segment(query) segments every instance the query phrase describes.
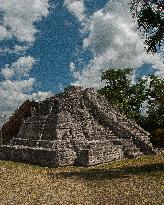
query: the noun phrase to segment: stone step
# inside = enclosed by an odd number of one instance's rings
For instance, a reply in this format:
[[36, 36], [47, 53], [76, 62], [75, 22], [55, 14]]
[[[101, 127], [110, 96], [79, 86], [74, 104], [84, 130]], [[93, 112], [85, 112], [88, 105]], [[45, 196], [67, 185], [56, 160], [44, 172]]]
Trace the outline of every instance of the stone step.
[[33, 147], [35, 148], [36, 147], [51, 148], [52, 148], [52, 147], [54, 143], [54, 141], [46, 140], [33, 140], [18, 138], [14, 138], [8, 143], [12, 146], [16, 146], [16, 145], [20, 146], [18, 145], [22, 146]]
[[144, 154], [139, 150], [139, 147], [138, 149], [134, 143], [133, 143], [131, 139], [116, 139], [118, 140], [113, 140], [113, 145], [122, 145], [123, 147], [123, 149], [125, 157], [130, 158], [136, 157]]
[[18, 145], [32, 147], [36, 147], [37, 140], [22, 139], [20, 138], [14, 138], [8, 143], [12, 146]]
[[5, 146], [0, 146], [0, 159], [5, 160], [10, 160], [20, 162], [26, 162], [39, 165], [46, 166], [56, 167], [57, 166], [74, 165], [75, 159], [76, 159], [76, 155], [74, 151], [70, 150], [58, 150], [41, 148], [33, 148], [25, 146], [17, 146], [3, 145]]

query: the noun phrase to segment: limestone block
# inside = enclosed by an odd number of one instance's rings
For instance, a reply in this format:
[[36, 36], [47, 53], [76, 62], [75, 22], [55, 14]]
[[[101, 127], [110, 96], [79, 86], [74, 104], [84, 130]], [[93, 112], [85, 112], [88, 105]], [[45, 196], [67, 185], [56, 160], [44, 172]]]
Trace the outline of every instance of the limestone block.
[[19, 136], [27, 139], [31, 139], [35, 140], [39, 139], [40, 136], [42, 131], [43, 124], [38, 122], [31, 124], [26, 124], [22, 125], [22, 126], [18, 135], [19, 138]]

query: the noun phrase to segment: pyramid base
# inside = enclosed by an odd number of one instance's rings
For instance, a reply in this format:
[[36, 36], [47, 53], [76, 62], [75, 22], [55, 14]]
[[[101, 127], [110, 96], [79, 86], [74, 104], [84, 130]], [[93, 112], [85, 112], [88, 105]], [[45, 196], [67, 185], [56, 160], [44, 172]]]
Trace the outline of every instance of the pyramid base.
[[[104, 140], [102, 141], [98, 140], [96, 141], [81, 141], [75, 142], [66, 147], [67, 143], [66, 142], [60, 141], [55, 142], [53, 148], [37, 147], [32, 147], [20, 145], [4, 145], [0, 146], [0, 160], [7, 160], [20, 162], [24, 162], [37, 165], [54, 167], [75, 165], [80, 166], [90, 166], [122, 159], [129, 158], [121, 144], [113, 144], [108, 140]], [[132, 154], [128, 156], [131, 156], [136, 157], [144, 154], [137, 150], [132, 150]]]
[[3, 145], [5, 146], [0, 146], [0, 159], [2, 160], [6, 160], [19, 162], [23, 162], [27, 163], [32, 164], [43, 166], [56, 167], [60, 166], [73, 165], [76, 157], [76, 153], [71, 150], [64, 150], [66, 151], [61, 150], [57, 150], [41, 148], [35, 148], [19, 146], [15, 146]]

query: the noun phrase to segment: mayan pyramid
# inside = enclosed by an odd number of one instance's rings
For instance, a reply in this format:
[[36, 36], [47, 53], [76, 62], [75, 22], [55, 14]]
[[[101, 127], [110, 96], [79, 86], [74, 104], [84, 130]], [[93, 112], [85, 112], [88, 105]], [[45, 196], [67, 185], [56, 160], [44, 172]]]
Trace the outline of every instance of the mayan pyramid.
[[73, 165], [88, 166], [126, 158], [135, 157], [146, 154], [154, 154], [155, 151], [152, 145], [149, 141], [149, 134], [140, 127], [134, 122], [128, 119], [115, 108], [110, 106], [103, 96], [99, 95], [96, 90], [90, 88], [83, 90], [79, 87], [69, 86], [71, 87], [66, 88], [63, 93], [57, 94], [41, 102], [26, 102], [16, 111], [8, 122], [1, 128], [1, 134], [0, 159], [7, 160], [11, 160], [36, 164], [46, 166], [56, 166]]

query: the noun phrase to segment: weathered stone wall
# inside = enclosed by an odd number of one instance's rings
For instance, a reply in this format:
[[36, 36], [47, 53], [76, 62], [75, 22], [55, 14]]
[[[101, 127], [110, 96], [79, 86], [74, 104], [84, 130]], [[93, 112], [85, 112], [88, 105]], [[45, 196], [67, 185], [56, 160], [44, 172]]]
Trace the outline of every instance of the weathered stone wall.
[[33, 102], [29, 102], [31, 101], [27, 100], [20, 106], [10, 118], [2, 127], [0, 131], [2, 133], [3, 139], [3, 143], [5, 143], [13, 137], [17, 135], [22, 124], [22, 119], [26, 119], [26, 118], [30, 117], [31, 114], [30, 111], [32, 107], [33, 106], [37, 103]]
[[105, 140], [105, 141], [96, 140], [98, 141], [91, 141], [87, 142], [87, 144], [86, 148], [80, 149], [78, 149], [77, 155], [76, 164], [83, 166], [89, 166], [98, 164], [103, 163], [109, 162], [115, 160], [119, 160], [124, 158], [124, 154], [121, 145], [114, 145], [109, 141]]
[[126, 116], [122, 115], [119, 111], [112, 108], [107, 105], [107, 101], [98, 95], [96, 93], [94, 90], [87, 90], [84, 95], [85, 97], [85, 101], [91, 109], [90, 108], [90, 112], [97, 116], [101, 123], [108, 127], [110, 127], [116, 135], [117, 136], [124, 139], [128, 139], [133, 141], [133, 143], [139, 147], [141, 151], [147, 154], [155, 153], [155, 150], [154, 150], [152, 145], [149, 140], [149, 133], [145, 131], [134, 122], [126, 118]]
[[44, 166], [54, 166], [52, 167], [59, 166], [74, 165], [75, 160], [76, 158], [76, 154], [73, 150], [71, 146], [68, 142], [68, 141], [64, 143], [60, 141], [55, 143], [55, 146], [53, 143], [53, 148], [49, 148], [37, 147], [31, 147], [19, 145], [12, 146], [10, 145], [5, 145], [1, 146], [0, 151], [0, 159], [4, 160], [8, 160], [24, 162], [41, 165]]
[[83, 166], [88, 166], [120, 159], [139, 156], [145, 154], [151, 154], [155, 152], [150, 142], [149, 143], [148, 133], [133, 122], [129, 120], [116, 109], [110, 106], [103, 96], [98, 95], [94, 89], [89, 89], [83, 90], [79, 87], [68, 87], [64, 93], [58, 94], [42, 102], [35, 103], [30, 109], [30, 115], [22, 120], [22, 124], [19, 128], [19, 132], [9, 141], [5, 145], [0, 147], [0, 159], [7, 159], [19, 161], [24, 161], [37, 164], [41, 164], [47, 166], [60, 166], [77, 164]]

